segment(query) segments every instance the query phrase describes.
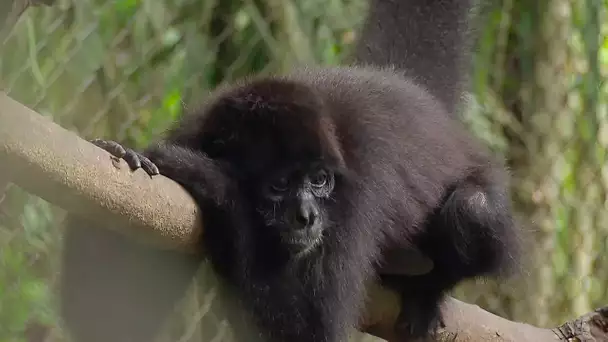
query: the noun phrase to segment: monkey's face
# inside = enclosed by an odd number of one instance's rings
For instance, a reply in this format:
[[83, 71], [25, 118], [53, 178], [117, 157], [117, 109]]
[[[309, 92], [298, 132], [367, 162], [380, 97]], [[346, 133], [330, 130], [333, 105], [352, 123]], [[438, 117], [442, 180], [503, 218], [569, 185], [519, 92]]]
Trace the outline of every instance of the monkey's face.
[[334, 189], [335, 181], [333, 172], [323, 167], [318, 167], [306, 172], [281, 172], [264, 181], [261, 185], [260, 193], [262, 197], [257, 209], [258, 213], [262, 215], [265, 225], [273, 231], [279, 238], [282, 244], [293, 254], [297, 256], [305, 255], [319, 245], [322, 240], [324, 231], [328, 224], [328, 218], [324, 203], [330, 196]]

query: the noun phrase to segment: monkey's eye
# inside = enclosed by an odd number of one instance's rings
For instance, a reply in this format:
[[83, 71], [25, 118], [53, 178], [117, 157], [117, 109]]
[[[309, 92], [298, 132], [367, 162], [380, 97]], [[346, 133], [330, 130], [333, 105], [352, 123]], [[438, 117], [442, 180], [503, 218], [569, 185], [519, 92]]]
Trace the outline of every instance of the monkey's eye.
[[311, 185], [318, 188], [325, 186], [328, 180], [328, 175], [326, 171], [324, 170], [319, 170], [316, 174], [311, 177], [310, 182], [311, 180]]
[[289, 182], [287, 178], [286, 177], [282, 177], [277, 180], [273, 182], [270, 186], [273, 191], [278, 192], [284, 192], [284, 191], [288, 190], [289, 184]]

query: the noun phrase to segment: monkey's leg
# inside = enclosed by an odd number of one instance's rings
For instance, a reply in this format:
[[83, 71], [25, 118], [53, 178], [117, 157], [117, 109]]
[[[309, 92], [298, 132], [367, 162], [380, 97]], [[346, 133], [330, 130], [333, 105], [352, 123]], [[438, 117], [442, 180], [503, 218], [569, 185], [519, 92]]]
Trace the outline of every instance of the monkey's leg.
[[519, 246], [515, 224], [512, 215], [511, 205], [506, 184], [502, 182], [502, 177], [491, 169], [477, 173], [456, 186], [430, 221], [427, 234], [423, 239], [420, 247], [423, 253], [431, 257], [435, 263], [440, 276], [453, 282], [458, 282], [466, 278], [498, 273], [508, 270], [515, 260]]
[[433, 270], [427, 274], [415, 276], [393, 275], [387, 279], [388, 285], [397, 289], [402, 294], [402, 309], [396, 327], [400, 334], [411, 339], [421, 339], [443, 325], [440, 308], [445, 293], [465, 279], [499, 272], [509, 267], [516, 252], [517, 243], [508, 194], [499, 181], [490, 172], [489, 176], [477, 175], [457, 185], [448, 195], [442, 206], [432, 215], [416, 244], [424, 254], [432, 259], [434, 264]]
[[384, 285], [397, 291], [401, 295], [400, 312], [395, 323], [395, 329], [397, 336], [401, 337], [403, 341], [411, 342], [433, 340], [432, 338], [437, 329], [443, 327], [444, 325], [440, 309], [440, 304], [443, 298], [445, 283], [441, 282], [437, 283], [433, 283], [433, 276], [429, 275], [410, 276], [398, 275], [382, 275], [381, 278]]

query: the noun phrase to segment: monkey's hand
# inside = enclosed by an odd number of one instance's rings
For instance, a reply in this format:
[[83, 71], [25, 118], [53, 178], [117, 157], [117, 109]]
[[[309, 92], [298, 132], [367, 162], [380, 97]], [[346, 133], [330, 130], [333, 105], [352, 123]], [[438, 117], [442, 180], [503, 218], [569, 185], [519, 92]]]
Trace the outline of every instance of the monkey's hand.
[[383, 285], [393, 289], [399, 293], [401, 297], [401, 309], [394, 326], [396, 333], [403, 338], [404, 341], [423, 341], [432, 340], [437, 330], [445, 326], [440, 308], [443, 300], [443, 288], [440, 282], [441, 278], [437, 278], [437, 272], [432, 272], [427, 274], [415, 276], [405, 276], [401, 274], [381, 274], [381, 278]]
[[422, 341], [433, 340], [437, 330], [445, 327], [442, 315], [439, 308], [435, 302], [429, 302], [425, 304], [424, 302], [418, 302], [410, 297], [408, 299], [404, 299], [402, 303], [401, 311], [395, 323], [395, 331], [401, 336], [403, 336], [405, 341]]
[[149, 159], [141, 154], [129, 148], [124, 147], [115, 141], [98, 139], [92, 139], [90, 142], [108, 152], [114, 157], [125, 160], [131, 169], [134, 170], [141, 168], [150, 176], [159, 175], [159, 168]]

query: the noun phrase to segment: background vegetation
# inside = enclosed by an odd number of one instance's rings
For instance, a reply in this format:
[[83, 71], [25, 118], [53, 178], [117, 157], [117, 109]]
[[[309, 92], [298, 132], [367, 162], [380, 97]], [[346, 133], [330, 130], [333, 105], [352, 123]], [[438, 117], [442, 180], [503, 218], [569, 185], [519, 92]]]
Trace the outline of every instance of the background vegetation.
[[[509, 281], [465, 284], [457, 290], [457, 296], [506, 317], [544, 326], [556, 325], [608, 302], [608, 256], [604, 255], [608, 241], [608, 168], [605, 163], [608, 143], [608, 99], [605, 82], [608, 73], [607, 0], [501, 0], [483, 27], [472, 66], [474, 75], [465, 118], [472, 130], [508, 161], [513, 174], [514, 200], [521, 215], [529, 259], [523, 275]], [[296, 63], [336, 64], [343, 60], [354, 40], [365, 9], [364, 0], [78, 0], [57, 0], [52, 7], [29, 9], [0, 48], [0, 84], [14, 98], [86, 138], [107, 137], [135, 147], [145, 146], [185, 111], [194, 108], [215, 86], [253, 73], [260, 74], [281, 71]], [[12, 185], [0, 191], [0, 341], [68, 341], [57, 317], [55, 291], [64, 212]], [[230, 341], [230, 330], [223, 319], [222, 302], [214, 276], [205, 267], [198, 282], [168, 325], [162, 341]]]

